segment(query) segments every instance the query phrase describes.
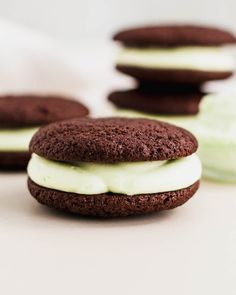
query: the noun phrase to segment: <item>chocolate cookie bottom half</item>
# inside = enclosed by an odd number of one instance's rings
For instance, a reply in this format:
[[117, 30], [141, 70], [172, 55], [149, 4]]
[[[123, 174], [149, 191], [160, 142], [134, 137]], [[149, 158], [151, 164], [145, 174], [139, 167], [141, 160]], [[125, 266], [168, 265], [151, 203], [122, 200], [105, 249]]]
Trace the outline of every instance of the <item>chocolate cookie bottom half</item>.
[[40, 203], [49, 207], [63, 211], [85, 216], [104, 217], [108, 218], [111, 217], [122, 217], [134, 215], [138, 215], [172, 209], [182, 205], [192, 197], [198, 189], [199, 185], [199, 180], [192, 185], [186, 188], [170, 192], [151, 194], [128, 195], [112, 193], [108, 193], [91, 195], [82, 195], [73, 193], [69, 193], [47, 188], [38, 185], [28, 178], [28, 185], [31, 195]]
[[0, 164], [1, 170], [8, 171], [14, 171], [21, 170], [26, 168], [31, 155], [31, 153], [29, 152], [0, 152]]

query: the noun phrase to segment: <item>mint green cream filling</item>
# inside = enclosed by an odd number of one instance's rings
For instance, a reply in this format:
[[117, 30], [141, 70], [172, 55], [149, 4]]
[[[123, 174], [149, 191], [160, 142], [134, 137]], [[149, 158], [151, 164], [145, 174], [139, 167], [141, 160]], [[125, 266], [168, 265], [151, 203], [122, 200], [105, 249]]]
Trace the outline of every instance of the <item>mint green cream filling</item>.
[[128, 195], [151, 193], [159, 193], [169, 191], [174, 191], [188, 187], [200, 179], [201, 175], [201, 164], [199, 159], [196, 154], [176, 160], [167, 161], [163, 161], [116, 163], [109, 164], [101, 163], [75, 163], [73, 164], [51, 161], [33, 154], [28, 166], [28, 173], [30, 178], [37, 184], [44, 187], [61, 191], [88, 195], [99, 194], [109, 192], [118, 193]]
[[36, 128], [26, 128], [4, 129], [0, 130], [0, 151], [3, 152], [21, 152], [28, 151], [29, 147], [29, 143], [34, 133], [39, 129], [35, 127]]
[[236, 118], [236, 93], [230, 93], [226, 94], [210, 94], [205, 96], [200, 105], [200, 113], [205, 116], [210, 116], [209, 118], [210, 120], [215, 119], [219, 119], [215, 116], [220, 116], [220, 119], [227, 122], [234, 122]]
[[194, 132], [199, 141], [199, 155], [203, 164], [203, 176], [210, 179], [225, 182], [236, 182], [236, 95], [221, 95], [208, 95], [203, 100], [200, 107], [200, 115]]
[[230, 53], [221, 47], [214, 47], [206, 46], [202, 47], [198, 46], [189, 46], [187, 47], [165, 48], [123, 48], [117, 58], [117, 64], [122, 65], [154, 69], [183, 69], [190, 70], [213, 71], [233, 71], [235, 66], [235, 62]]
[[203, 166], [203, 177], [219, 181], [226, 182], [236, 182], [236, 146], [235, 142], [230, 141], [224, 141], [223, 136], [221, 140], [211, 135], [209, 136], [198, 134], [197, 137], [199, 141], [199, 149], [198, 153], [201, 159]]

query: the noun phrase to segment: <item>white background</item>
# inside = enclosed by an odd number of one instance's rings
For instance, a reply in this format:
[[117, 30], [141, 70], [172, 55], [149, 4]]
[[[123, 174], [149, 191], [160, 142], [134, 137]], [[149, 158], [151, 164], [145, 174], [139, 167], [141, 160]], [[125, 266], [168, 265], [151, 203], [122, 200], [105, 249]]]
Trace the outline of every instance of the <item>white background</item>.
[[26, 175], [0, 174], [0, 293], [6, 295], [69, 295], [73, 294], [90, 295], [195, 295], [235, 295], [236, 235], [236, 187], [213, 184], [203, 182], [200, 190], [195, 197], [182, 207], [168, 212], [138, 217], [115, 220], [100, 220], [76, 217], [50, 210], [38, 204], [28, 193], [26, 187]]
[[0, 16], [12, 20], [40, 29], [56, 38], [79, 46], [79, 41], [85, 38], [90, 38], [94, 39], [101, 38], [109, 38], [114, 31], [128, 25], [166, 21], [181, 21], [210, 23], [224, 26], [232, 29], [236, 29], [236, 17], [235, 19], [236, 4], [236, 0], [42, 0], [38, 1], [26, 0], [0, 0]]

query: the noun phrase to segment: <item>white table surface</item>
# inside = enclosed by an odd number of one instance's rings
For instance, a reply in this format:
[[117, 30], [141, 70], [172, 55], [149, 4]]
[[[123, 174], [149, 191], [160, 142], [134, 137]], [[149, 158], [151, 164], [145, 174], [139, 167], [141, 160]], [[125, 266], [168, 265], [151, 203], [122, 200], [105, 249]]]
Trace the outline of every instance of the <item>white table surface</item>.
[[[223, 185], [203, 182], [199, 191], [188, 203], [177, 209], [167, 212], [140, 217], [112, 220], [101, 220], [84, 218], [67, 215], [50, 210], [39, 204], [29, 195], [26, 185], [26, 175], [22, 173], [0, 173], [0, 294], [23, 294], [27, 295], [48, 294], [101, 294], [105, 295], [128, 294], [134, 294], [223, 295], [236, 295], [235, 283], [236, 273], [236, 186]], [[107, 113], [109, 109], [105, 104], [104, 98], [110, 87], [120, 83], [126, 83], [125, 79], [117, 80], [100, 66], [107, 58], [100, 59], [94, 56], [90, 63], [90, 72], [84, 62], [84, 58], [80, 57], [81, 65], [85, 74], [79, 93], [97, 114], [101, 115], [105, 107]], [[92, 65], [99, 59], [95, 69]], [[110, 67], [110, 61], [106, 69]]]

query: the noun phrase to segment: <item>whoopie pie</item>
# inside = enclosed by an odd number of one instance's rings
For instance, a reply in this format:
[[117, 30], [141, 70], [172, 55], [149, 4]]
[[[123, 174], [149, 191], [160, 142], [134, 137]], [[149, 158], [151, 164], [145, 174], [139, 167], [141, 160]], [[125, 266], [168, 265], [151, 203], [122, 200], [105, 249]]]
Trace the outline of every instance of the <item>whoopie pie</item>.
[[156, 25], [126, 29], [115, 34], [114, 40], [122, 43], [123, 47], [117, 61], [117, 69], [121, 72], [136, 78], [142, 81], [146, 81], [182, 83], [188, 83], [199, 84], [206, 81], [224, 79], [230, 77], [233, 73], [235, 66], [234, 60], [225, 48], [236, 43], [236, 37], [229, 32], [218, 28], [187, 24], [183, 24], [171, 25]]
[[52, 208], [81, 215], [101, 217], [114, 217], [136, 215], [170, 209], [182, 205], [194, 195], [198, 188], [201, 175], [201, 165], [196, 153], [198, 145], [196, 138], [189, 132], [173, 125], [155, 120], [119, 118], [111, 117], [94, 119], [90, 118], [74, 119], [53, 123], [39, 129], [33, 137], [30, 143], [30, 150], [32, 157], [28, 166], [28, 185], [30, 193], [38, 202]]
[[34, 133], [38, 130], [40, 126], [60, 120], [78, 117], [85, 117], [88, 113], [88, 109], [80, 103], [74, 100], [64, 97], [48, 95], [7, 95], [5, 96], [0, 96], [0, 169], [13, 170], [25, 169], [30, 158], [29, 143]]

